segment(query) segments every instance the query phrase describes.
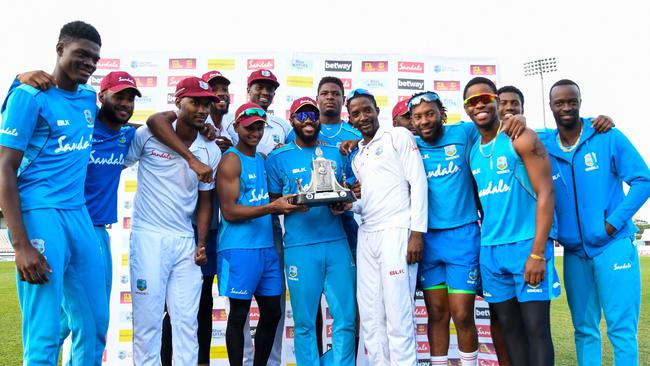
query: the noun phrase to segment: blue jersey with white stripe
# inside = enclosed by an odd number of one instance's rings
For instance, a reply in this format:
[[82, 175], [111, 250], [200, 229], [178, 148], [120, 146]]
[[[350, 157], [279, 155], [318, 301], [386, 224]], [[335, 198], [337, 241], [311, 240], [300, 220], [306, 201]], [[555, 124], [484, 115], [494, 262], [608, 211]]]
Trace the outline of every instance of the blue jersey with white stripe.
[[[269, 181], [269, 192], [283, 195], [299, 193], [297, 179], [305, 186], [311, 183], [312, 161], [317, 158], [316, 149], [321, 149], [323, 157], [334, 162], [337, 181], [341, 181], [343, 174], [347, 169], [346, 175], [350, 174], [349, 165], [346, 166], [344, 157], [339, 153], [338, 148], [331, 146], [306, 147], [300, 148], [293, 142], [288, 145], [272, 151], [267, 158], [266, 165]], [[312, 207], [306, 212], [298, 212], [285, 215], [285, 226], [284, 243], [285, 247], [292, 247], [345, 239], [346, 235], [342, 225], [340, 215], [333, 215], [327, 205], [318, 207]]]
[[[253, 219], [235, 222], [229, 221], [222, 216], [218, 239], [218, 251], [230, 249], [249, 249], [274, 247], [272, 232], [271, 214], [267, 214]], [[240, 185], [240, 191], [237, 204], [247, 206], [262, 206], [269, 203], [269, 197], [267, 185], [267, 176], [264, 165], [264, 160], [258, 152], [255, 157], [247, 156], [234, 147], [230, 147], [224, 154], [224, 158], [228, 154], [236, 154], [241, 162]]]
[[6, 108], [2, 114], [2, 125], [0, 129], [0, 145], [24, 152], [22, 161], [17, 173], [19, 194], [23, 211], [42, 208], [69, 209], [77, 209], [84, 205], [84, 184], [86, 176], [86, 167], [89, 161], [94, 124], [97, 111], [95, 91], [88, 85], [79, 85], [76, 91], [68, 91], [54, 87], [43, 92], [28, 85], [21, 85], [12, 91], [6, 103]]
[[431, 145], [417, 136], [416, 142], [422, 157], [428, 184], [428, 227], [432, 229], [446, 229], [458, 227], [478, 220], [478, 210], [475, 196], [473, 179], [468, 162], [470, 149], [478, 137], [478, 133], [473, 123], [462, 123], [453, 125], [443, 125], [443, 135]]
[[[522, 160], [515, 150], [510, 139], [503, 133], [499, 133], [493, 141], [485, 145], [481, 145], [480, 138], [473, 146], [470, 155], [470, 163], [484, 214], [481, 233], [481, 245], [485, 246], [511, 243], [534, 238], [536, 226], [536, 196], [533, 190], [526, 170]], [[555, 237], [553, 228], [550, 236]]]
[[98, 118], [95, 122], [94, 134], [92, 140], [92, 148], [88, 165], [85, 186], [86, 205], [94, 225], [111, 224], [117, 222], [117, 193], [120, 177], [124, 164], [124, 160], [128, 152], [129, 145], [133, 139], [136, 129], [129, 126], [123, 126], [118, 132], [109, 128]]

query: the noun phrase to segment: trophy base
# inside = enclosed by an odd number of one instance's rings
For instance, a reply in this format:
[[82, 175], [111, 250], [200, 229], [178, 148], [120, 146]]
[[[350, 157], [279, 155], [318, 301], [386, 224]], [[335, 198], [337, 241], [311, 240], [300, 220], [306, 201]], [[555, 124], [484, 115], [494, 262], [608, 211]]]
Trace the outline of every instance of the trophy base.
[[304, 205], [312, 207], [315, 206], [323, 206], [341, 202], [354, 202], [356, 199], [352, 191], [332, 191], [328, 192], [306, 193], [299, 194], [290, 198], [289, 203], [296, 205]]

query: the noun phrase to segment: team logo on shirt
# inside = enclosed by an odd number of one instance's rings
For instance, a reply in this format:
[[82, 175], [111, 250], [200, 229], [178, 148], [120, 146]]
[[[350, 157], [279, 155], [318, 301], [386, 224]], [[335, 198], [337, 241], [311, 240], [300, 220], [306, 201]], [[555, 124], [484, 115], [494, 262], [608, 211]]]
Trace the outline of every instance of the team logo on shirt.
[[468, 279], [467, 283], [471, 284], [475, 284], [478, 278], [478, 270], [477, 268], [473, 268], [469, 271], [468, 275]]
[[507, 169], [508, 165], [507, 160], [505, 156], [501, 156], [496, 159], [497, 164], [497, 168], [501, 171], [505, 171]]
[[289, 278], [287, 279], [294, 281], [298, 281], [298, 271], [297, 266], [292, 265], [290, 266], [289, 267]]
[[280, 143], [280, 136], [276, 134], [273, 134], [272, 137], [273, 141], [277, 144]]
[[597, 163], [597, 158], [595, 153], [594, 152], [590, 152], [586, 154], [585, 153], [584, 160], [585, 164], [587, 167], [584, 171], [589, 171], [598, 169], [599, 167]]
[[456, 156], [457, 152], [457, 149], [455, 144], [450, 145], [444, 146], [445, 155], [448, 157], [452, 157]]
[[381, 146], [377, 148], [375, 152], [375, 155], [378, 156], [382, 154], [383, 152], [383, 147]]
[[88, 127], [90, 128], [94, 128], [94, 121], [91, 110], [85, 109], [83, 113], [84, 113], [84, 116], [87, 122]]
[[136, 288], [140, 291], [142, 292], [146, 291], [147, 287], [147, 281], [144, 279], [137, 279], [136, 284]]
[[126, 136], [122, 133], [121, 133], [119, 138], [118, 139], [118, 143], [121, 144], [125, 144], [126, 142]]
[[45, 241], [42, 239], [32, 239], [30, 242], [33, 247], [40, 253], [43, 254], [45, 251]]

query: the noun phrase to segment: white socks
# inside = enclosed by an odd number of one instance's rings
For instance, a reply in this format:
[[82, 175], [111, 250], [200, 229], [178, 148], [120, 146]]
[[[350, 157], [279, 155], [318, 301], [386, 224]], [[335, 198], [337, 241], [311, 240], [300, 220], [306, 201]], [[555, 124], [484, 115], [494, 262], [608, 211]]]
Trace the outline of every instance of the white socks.
[[460, 365], [463, 366], [477, 366], [478, 350], [474, 351], [475, 352], [466, 353], [459, 350], [460, 358]]

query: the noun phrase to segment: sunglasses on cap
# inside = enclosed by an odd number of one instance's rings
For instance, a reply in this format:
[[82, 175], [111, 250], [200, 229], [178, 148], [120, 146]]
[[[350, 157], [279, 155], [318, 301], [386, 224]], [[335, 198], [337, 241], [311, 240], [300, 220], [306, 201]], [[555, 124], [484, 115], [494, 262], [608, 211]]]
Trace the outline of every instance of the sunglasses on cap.
[[318, 120], [319, 118], [319, 113], [312, 111], [308, 111], [304, 112], [298, 112], [294, 113], [294, 118], [300, 122], [303, 123], [309, 118], [313, 122]]
[[420, 95], [416, 95], [412, 97], [411, 98], [408, 103], [408, 107], [409, 111], [414, 107], [422, 103], [423, 102], [435, 102], [439, 100], [440, 100], [440, 98], [438, 94], [434, 92], [427, 92]]
[[497, 95], [492, 93], [479, 93], [481, 94], [476, 94], [471, 96], [464, 100], [464, 106], [475, 106], [480, 102], [484, 104], [488, 104], [493, 103], [497, 100]]
[[237, 120], [244, 116], [248, 117], [257, 115], [258, 116], [264, 118], [266, 117], [266, 113], [263, 109], [259, 108], [248, 108], [241, 112], [236, 118], [236, 120]]
[[361, 95], [365, 95], [373, 97], [372, 96], [372, 94], [367, 90], [362, 88], [358, 88], [353, 90], [348, 94], [347, 99], [348, 102], [352, 99]]

